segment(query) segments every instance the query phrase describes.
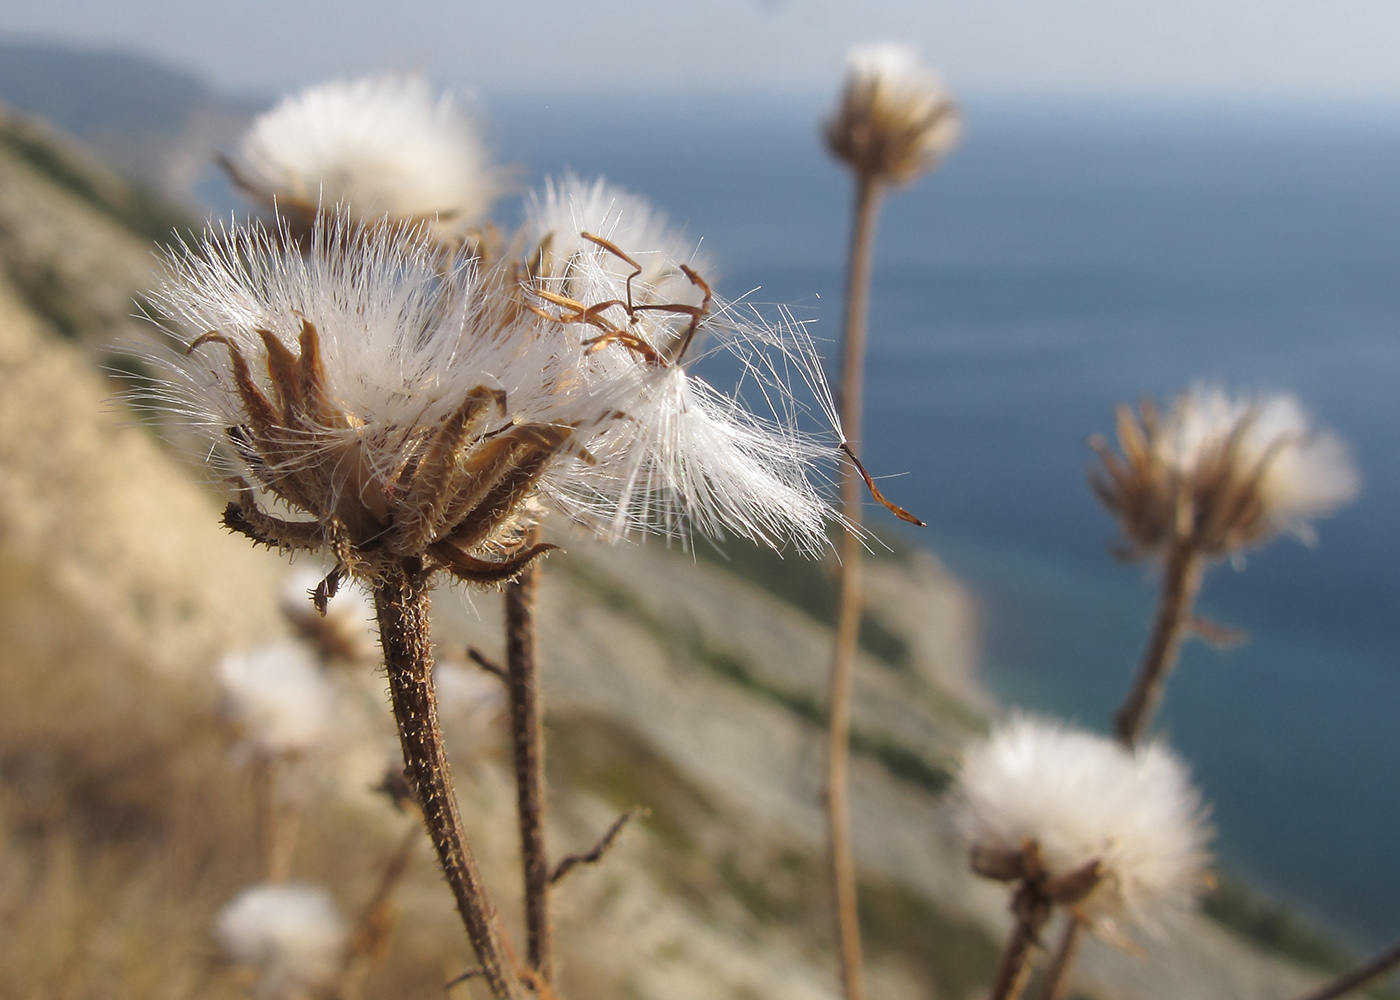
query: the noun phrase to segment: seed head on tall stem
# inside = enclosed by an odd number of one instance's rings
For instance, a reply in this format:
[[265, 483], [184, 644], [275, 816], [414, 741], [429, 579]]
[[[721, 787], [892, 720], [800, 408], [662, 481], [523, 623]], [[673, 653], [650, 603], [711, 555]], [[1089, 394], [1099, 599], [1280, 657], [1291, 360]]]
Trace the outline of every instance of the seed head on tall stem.
[[1207, 828], [1203, 806], [1182, 765], [1161, 745], [1151, 745], [1129, 752], [1113, 741], [1032, 717], [1016, 716], [967, 751], [953, 793], [975, 873], [1015, 886], [1011, 905], [1017, 921], [998, 975], [993, 1000], [1013, 1000], [1024, 986], [1030, 955], [1055, 906], [1070, 909], [1074, 919], [1118, 937], [1128, 926], [1158, 930], [1191, 905], [1205, 885]]
[[[882, 45], [856, 48], [851, 53], [840, 99], [823, 132], [829, 152], [853, 171], [856, 188], [847, 272], [839, 397], [841, 426], [852, 448], [860, 448], [864, 354], [875, 228], [881, 199], [887, 186], [907, 183], [937, 164], [956, 143], [960, 130], [959, 114], [941, 81], [911, 51], [899, 46]], [[862, 605], [861, 541], [848, 531], [841, 543], [840, 595], [829, 692], [829, 730], [826, 799], [834, 898], [834, 921], [846, 1000], [862, 1000], [865, 995], [847, 790], [851, 690]], [[841, 482], [842, 513], [850, 525], [860, 526], [862, 487], [856, 468], [845, 466]]]
[[[759, 363], [763, 346], [809, 374], [818, 371], [806, 338], [737, 323], [720, 309], [658, 302], [648, 310], [625, 297], [592, 252], [578, 262], [589, 282], [582, 301], [515, 267], [444, 258], [441, 246], [423, 231], [384, 222], [365, 229], [338, 218], [314, 225], [306, 251], [255, 226], [212, 235], [198, 248], [182, 247], [170, 258], [171, 278], [155, 298], [178, 346], [151, 358], [168, 376], [146, 392], [176, 414], [203, 427], [237, 495], [223, 515], [226, 526], [272, 548], [328, 552], [335, 562], [313, 597], [322, 608], [347, 578], [371, 588], [406, 767], [446, 876], [492, 992], [502, 1000], [522, 997], [522, 970], [511, 967], [492, 905], [462, 830], [438, 722], [429, 633], [429, 587], [437, 575], [484, 587], [507, 582], [554, 546], [531, 538], [551, 508], [616, 539], [645, 530], [682, 533], [686, 518], [772, 541], [822, 538], [830, 509], [810, 476], [815, 462], [836, 452], [797, 429], [780, 360]], [[754, 416], [686, 371], [682, 355], [704, 325], [778, 400], [769, 418]], [[604, 240], [597, 254], [626, 254]]]
[[1314, 539], [1312, 520], [1330, 513], [1356, 495], [1360, 482], [1343, 441], [1331, 432], [1313, 430], [1296, 400], [1289, 396], [1233, 398], [1218, 389], [1197, 388], [1178, 397], [1165, 418], [1146, 400], [1135, 415], [1126, 405], [1118, 408], [1118, 454], [1099, 437], [1090, 441], [1102, 463], [1090, 473], [1090, 483], [1103, 505], [1117, 517], [1125, 541], [1117, 550], [1121, 558], [1160, 560], [1163, 567], [1162, 596], [1137, 681], [1116, 719], [1117, 735], [1130, 747], [1147, 727], [1193, 614], [1194, 604], [1206, 563], [1262, 545], [1280, 533], [1291, 533], [1308, 543]]
[[[1164, 418], [1150, 401], [1142, 401], [1136, 414], [1127, 406], [1118, 407], [1118, 454], [1099, 436], [1090, 440], [1102, 463], [1090, 471], [1090, 483], [1101, 502], [1118, 519], [1124, 540], [1114, 548], [1120, 559], [1161, 561], [1162, 590], [1136, 680], [1115, 717], [1115, 734], [1124, 746], [1132, 749], [1148, 729], [1187, 632], [1228, 639], [1231, 634], [1195, 618], [1194, 606], [1209, 560], [1240, 555], [1247, 548], [1263, 545], [1280, 533], [1291, 533], [1309, 544], [1315, 537], [1310, 521], [1331, 512], [1355, 496], [1360, 483], [1343, 442], [1330, 432], [1313, 431], [1299, 404], [1291, 396], [1231, 397], [1218, 388], [1195, 388], [1178, 396]], [[1084, 924], [1075, 919], [1065, 927], [1040, 1000], [1061, 1000], [1067, 989]]]

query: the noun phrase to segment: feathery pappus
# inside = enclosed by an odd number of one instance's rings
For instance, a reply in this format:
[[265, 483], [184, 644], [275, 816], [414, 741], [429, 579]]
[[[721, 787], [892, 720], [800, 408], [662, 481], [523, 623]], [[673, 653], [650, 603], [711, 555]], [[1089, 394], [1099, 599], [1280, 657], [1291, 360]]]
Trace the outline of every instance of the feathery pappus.
[[1084, 919], [1112, 928], [1118, 923], [1156, 928], [1173, 914], [1188, 909], [1206, 885], [1207, 844], [1211, 834], [1202, 800], [1182, 763], [1164, 745], [1153, 743], [1129, 751], [1116, 741], [1044, 719], [1018, 714], [995, 728], [989, 737], [965, 751], [954, 794], [975, 872], [1006, 881], [1036, 880], [1046, 902], [1073, 906]]
[[[614, 539], [642, 532], [732, 531], [773, 545], [821, 549], [831, 509], [818, 483], [823, 462], [836, 460], [836, 447], [799, 429], [789, 380], [795, 372], [815, 389], [822, 414], [831, 410], [815, 353], [800, 327], [775, 330], [715, 305], [700, 275], [703, 305], [639, 301], [645, 286], [612, 265], [622, 248], [597, 240], [573, 256], [566, 295], [561, 280], [458, 256], [446, 267], [439, 247], [419, 228], [357, 226], [339, 217], [317, 226], [305, 253], [284, 235], [254, 225], [226, 229], [170, 254], [168, 281], [154, 297], [179, 347], [153, 358], [169, 375], [144, 394], [204, 429], [239, 493], [224, 517], [228, 526], [276, 548], [331, 551], [337, 565], [316, 598], [322, 605], [345, 575], [370, 580], [403, 560], [477, 584], [504, 582], [552, 545], [524, 546], [524, 533], [552, 507]], [[685, 370], [686, 348], [703, 328], [717, 348], [731, 351], [769, 412], [761, 417]]]
[[301, 236], [310, 231], [317, 214], [340, 209], [364, 224], [381, 220], [426, 223], [439, 235], [456, 234], [483, 217], [500, 190], [500, 179], [489, 161], [476, 125], [447, 94], [437, 95], [421, 76], [387, 74], [318, 84], [288, 96], [253, 122], [234, 155], [221, 161], [235, 183], [253, 199], [276, 210]]
[[1117, 517], [1129, 545], [1125, 552], [1130, 558], [1157, 554], [1174, 544], [1185, 544], [1209, 557], [1218, 557], [1266, 542], [1278, 533], [1290, 533], [1309, 543], [1315, 538], [1311, 521], [1331, 513], [1357, 495], [1361, 482], [1344, 441], [1332, 432], [1313, 428], [1298, 401], [1290, 395], [1232, 396], [1218, 388], [1196, 387], [1178, 396], [1165, 416], [1148, 400], [1137, 411], [1120, 405], [1117, 415], [1118, 454], [1099, 436], [1090, 440], [1102, 463], [1090, 473], [1091, 484], [1102, 503]]

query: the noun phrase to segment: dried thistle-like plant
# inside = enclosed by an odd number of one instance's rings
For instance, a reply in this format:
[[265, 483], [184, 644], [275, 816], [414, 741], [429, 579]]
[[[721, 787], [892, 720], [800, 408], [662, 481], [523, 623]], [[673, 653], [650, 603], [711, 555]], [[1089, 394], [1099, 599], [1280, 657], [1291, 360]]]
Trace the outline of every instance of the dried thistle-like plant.
[[856, 48], [850, 53], [846, 78], [837, 110], [825, 127], [825, 139], [831, 152], [860, 175], [884, 183], [905, 184], [934, 166], [956, 146], [961, 134], [961, 119], [951, 96], [936, 73], [922, 63], [911, 49], [897, 45], [884, 44]]

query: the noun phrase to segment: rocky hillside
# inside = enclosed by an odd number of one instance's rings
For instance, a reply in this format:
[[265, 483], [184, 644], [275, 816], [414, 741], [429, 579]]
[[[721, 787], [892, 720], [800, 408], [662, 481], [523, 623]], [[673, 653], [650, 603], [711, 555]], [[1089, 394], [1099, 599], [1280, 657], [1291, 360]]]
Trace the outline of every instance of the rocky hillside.
[[[149, 247], [173, 217], [47, 129], [6, 116], [0, 130], [0, 678], [0, 996], [62, 998], [238, 997], [240, 987], [214, 962], [209, 928], [215, 912], [256, 876], [250, 785], [218, 723], [213, 666], [224, 651], [249, 648], [285, 632], [275, 604], [288, 566], [218, 528], [219, 495], [175, 442], [160, 443], [151, 422], [113, 405], [110, 341], [152, 335], [132, 314], [157, 265]], [[740, 549], [729, 564], [657, 545], [604, 549], [556, 530], [568, 551], [549, 558], [541, 597], [554, 841], [558, 854], [587, 848], [621, 810], [640, 804], [652, 811], [600, 865], [573, 873], [557, 893], [564, 997], [805, 1000], [837, 995], [822, 860], [820, 721], [829, 633], [808, 602], [779, 596]], [[853, 802], [873, 998], [975, 998], [988, 982], [1007, 920], [1003, 892], [970, 878], [941, 798], [953, 757], [992, 709], [975, 684], [975, 603], [930, 554], [914, 553], [874, 561], [866, 650], [858, 665]], [[329, 885], [348, 913], [362, 903], [405, 821], [369, 790], [396, 753], [382, 675], [368, 668], [342, 673], [337, 745], [307, 768], [307, 819], [294, 862], [297, 877]], [[444, 588], [434, 597], [439, 654], [460, 682], [444, 709], [470, 835], [485, 857], [488, 879], [513, 927], [517, 917], [511, 781], [485, 675], [467, 673], [465, 647], [499, 653], [499, 596]], [[1091, 943], [1083, 959], [1083, 995], [1101, 1000], [1283, 1000], [1317, 977], [1256, 952], [1203, 918], [1138, 956]], [[401, 896], [402, 924], [365, 987], [365, 997], [434, 997], [469, 961], [425, 844]], [[820, 584], [820, 570], [788, 570], [787, 578]]]

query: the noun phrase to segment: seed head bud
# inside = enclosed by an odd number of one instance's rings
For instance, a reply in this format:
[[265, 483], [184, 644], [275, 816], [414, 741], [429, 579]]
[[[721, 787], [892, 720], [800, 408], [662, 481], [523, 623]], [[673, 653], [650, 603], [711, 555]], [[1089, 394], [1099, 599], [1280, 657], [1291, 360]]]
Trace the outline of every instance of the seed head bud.
[[1100, 437], [1090, 440], [1102, 463], [1090, 473], [1091, 484], [1102, 503], [1117, 517], [1127, 542], [1121, 553], [1129, 559], [1157, 555], [1173, 544], [1188, 544], [1209, 557], [1219, 557], [1265, 543], [1278, 533], [1290, 533], [1311, 544], [1315, 537], [1311, 521], [1328, 514], [1355, 497], [1361, 483], [1344, 441], [1331, 432], [1314, 430], [1293, 396], [1231, 397], [1218, 388], [1195, 388], [1178, 396], [1165, 418], [1148, 400], [1135, 412], [1121, 405], [1117, 414], [1119, 453], [1114, 453]]
[[961, 135], [961, 119], [953, 99], [938, 75], [923, 63], [911, 49], [887, 44], [858, 47], [850, 52], [841, 98], [834, 114], [825, 127], [825, 139], [833, 156], [849, 165], [860, 176], [885, 183], [904, 184], [936, 166], [956, 145]]
[[1015, 716], [965, 752], [954, 795], [975, 872], [1001, 881], [1034, 880], [1036, 895], [1049, 904], [1072, 906], [1087, 920], [1157, 927], [1164, 918], [1188, 908], [1207, 883], [1205, 873], [1209, 832], [1201, 799], [1181, 762], [1162, 745], [1145, 745], [1130, 753], [1115, 741], [1033, 717]]
[[340, 966], [348, 943], [348, 928], [329, 895], [321, 888], [298, 884], [263, 884], [246, 889], [221, 912], [215, 926], [215, 936], [228, 962], [253, 970], [257, 976], [256, 994], [262, 1000], [301, 1000], [316, 995], [330, 985]]

